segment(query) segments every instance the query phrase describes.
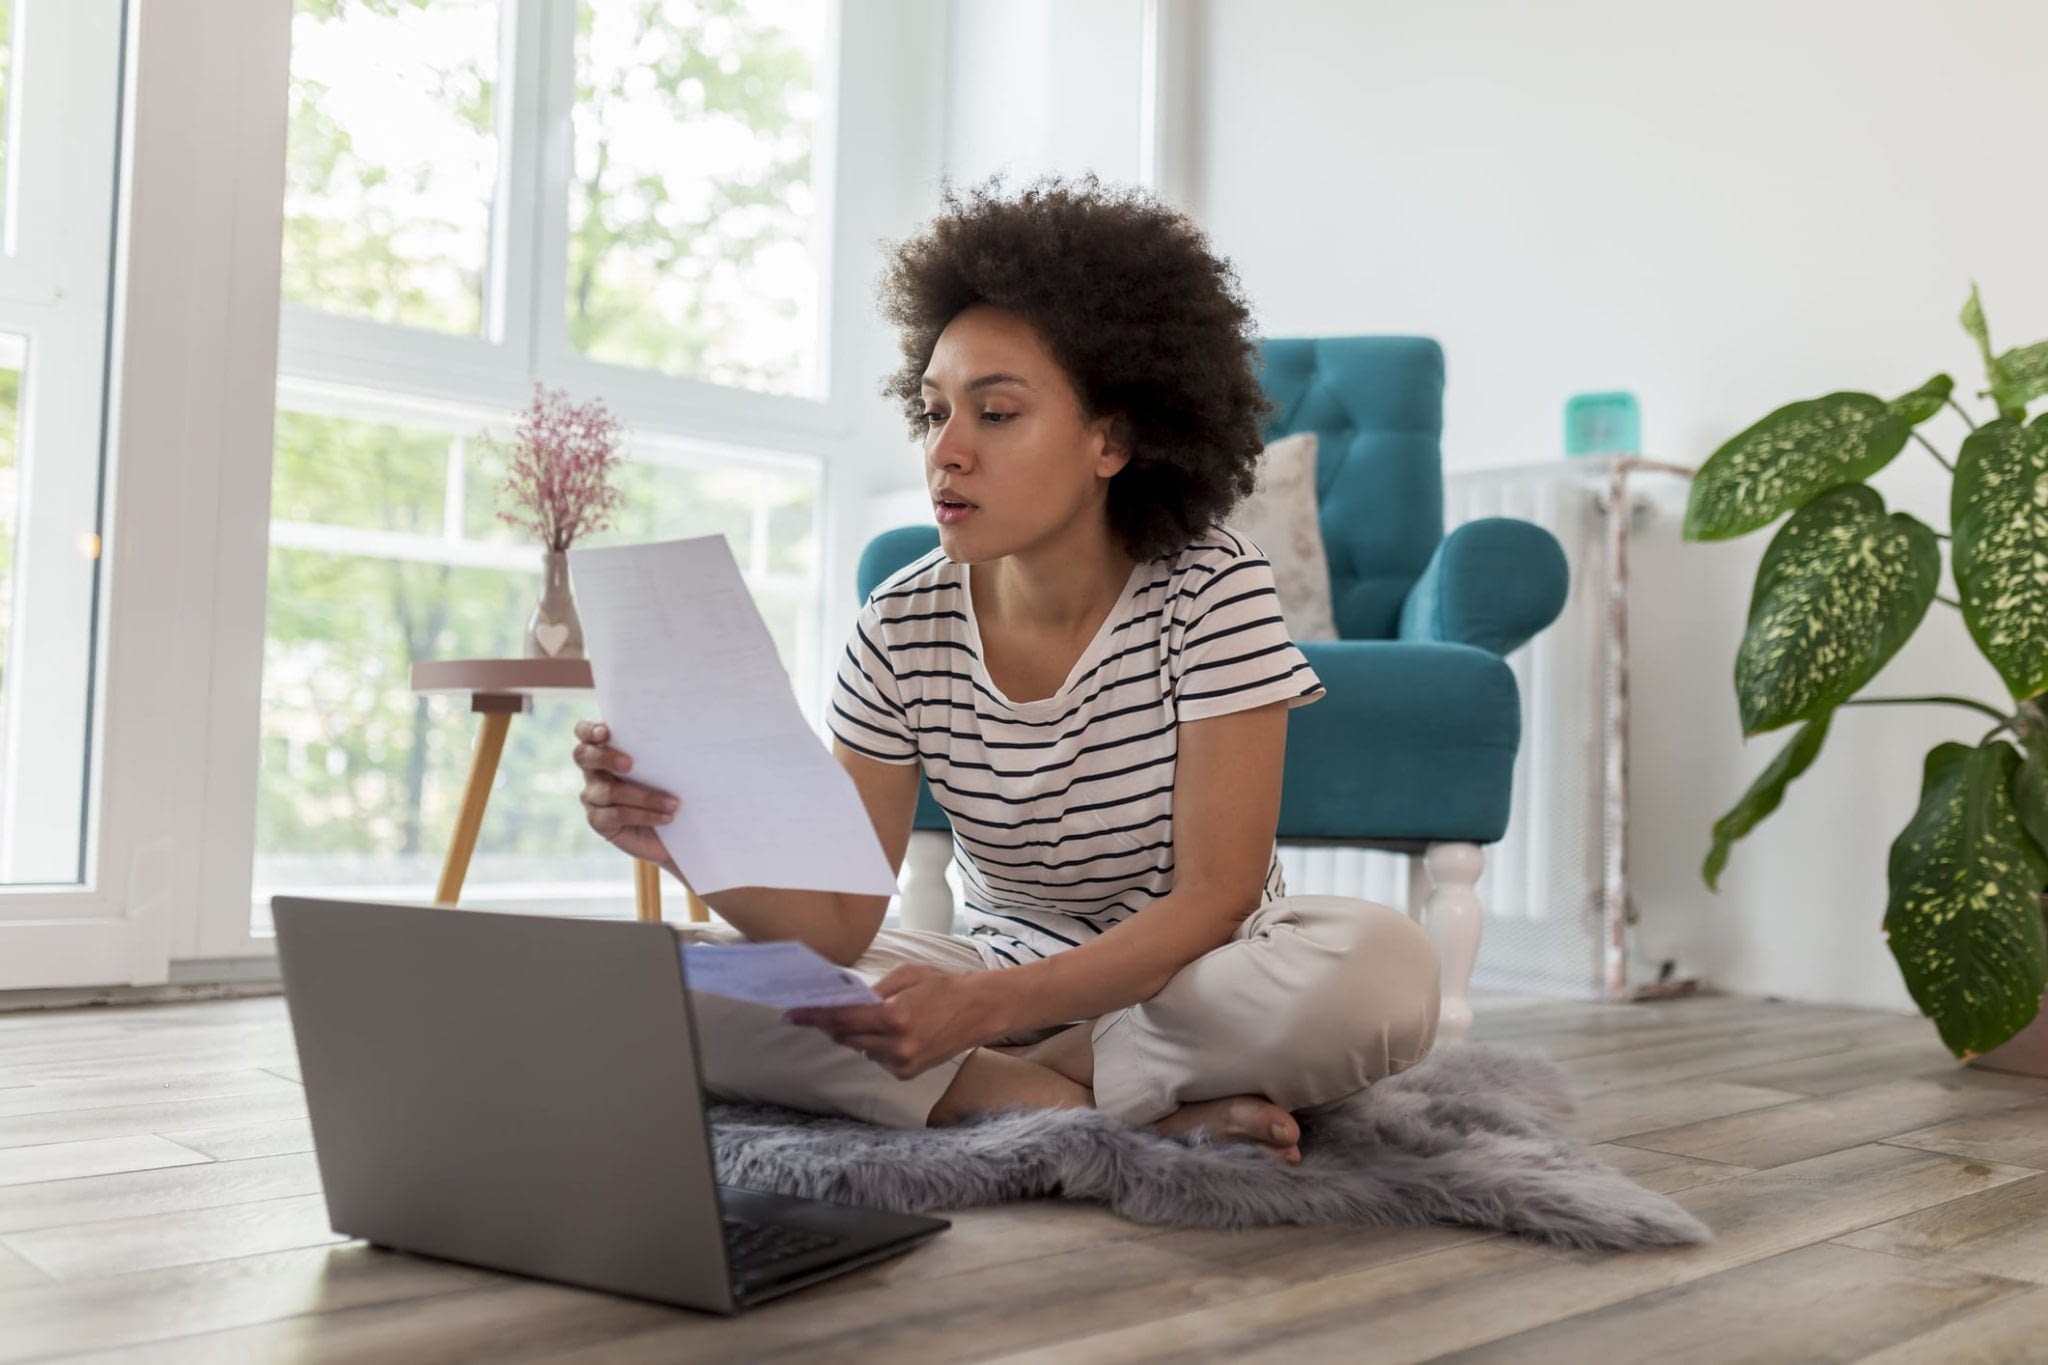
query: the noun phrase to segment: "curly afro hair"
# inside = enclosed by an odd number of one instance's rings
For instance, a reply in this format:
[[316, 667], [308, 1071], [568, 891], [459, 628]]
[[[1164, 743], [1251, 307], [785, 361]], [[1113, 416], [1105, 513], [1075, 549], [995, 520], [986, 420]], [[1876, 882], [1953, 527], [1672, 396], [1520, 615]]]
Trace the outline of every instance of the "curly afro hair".
[[947, 186], [941, 213], [917, 236], [896, 245], [880, 289], [883, 314], [899, 329], [903, 363], [882, 388], [901, 402], [914, 433], [922, 431], [921, 379], [943, 328], [969, 306], [986, 303], [1017, 315], [1034, 327], [1071, 380], [1089, 419], [1115, 418], [1114, 433], [1132, 457], [1110, 483], [1107, 509], [1112, 531], [1138, 561], [1173, 553], [1228, 514], [1255, 486], [1267, 404], [1254, 371], [1255, 333], [1233, 269], [1210, 251], [1198, 227], [1141, 191], [1105, 189], [1092, 174], [1076, 184], [1046, 176], [1012, 198], [1001, 197], [1001, 176], [961, 194]]

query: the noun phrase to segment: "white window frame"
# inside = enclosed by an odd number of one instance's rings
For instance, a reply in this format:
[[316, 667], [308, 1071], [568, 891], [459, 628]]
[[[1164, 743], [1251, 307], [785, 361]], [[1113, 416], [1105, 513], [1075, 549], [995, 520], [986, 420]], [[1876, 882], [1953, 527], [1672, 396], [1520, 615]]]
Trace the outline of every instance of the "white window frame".
[[498, 200], [504, 211], [493, 215], [481, 335], [461, 336], [322, 312], [291, 301], [283, 308], [280, 371], [389, 394], [411, 394], [498, 411], [518, 408], [537, 376], [580, 393], [597, 393], [634, 428], [760, 444], [763, 432], [816, 450], [854, 429], [853, 395], [837, 380], [844, 368], [834, 345], [834, 242], [840, 108], [841, 0], [827, 0], [826, 37], [817, 80], [821, 110], [813, 151], [819, 291], [817, 350], [822, 397], [773, 394], [593, 360], [573, 348], [566, 329], [568, 190], [571, 175], [576, 0], [500, 0], [505, 8], [499, 79], [510, 81], [511, 99], [498, 101]]
[[[461, 433], [506, 426], [537, 380], [582, 394], [601, 394], [632, 430], [632, 457], [658, 463], [707, 465], [736, 457], [758, 467], [788, 469], [818, 481], [823, 509], [823, 460], [850, 425], [844, 404], [831, 401], [834, 167], [838, 124], [839, 0], [825, 0], [825, 33], [817, 75], [820, 115], [812, 149], [819, 298], [815, 347], [824, 397], [769, 394], [592, 360], [568, 342], [566, 301], [577, 0], [502, 0], [497, 115], [498, 176], [480, 331], [466, 336], [333, 314], [287, 300], [281, 313], [278, 407]], [[378, 555], [532, 568], [533, 554], [509, 547], [457, 546], [348, 528], [273, 525], [273, 535], [306, 547]], [[792, 664], [800, 699], [816, 714], [823, 667], [818, 610]], [[222, 919], [202, 935], [208, 947], [234, 956], [257, 943]], [[789, 589], [759, 562], [743, 566], [751, 583], [770, 592]], [[814, 576], [800, 585], [815, 598], [821, 586]], [[764, 432], [778, 449], [760, 445]]]
[[[151, 0], [126, 7], [118, 222], [115, 226], [114, 312], [100, 581], [85, 878], [80, 884], [9, 894], [0, 926], [0, 990], [164, 981], [180, 935], [193, 931], [209, 816], [221, 798], [210, 725], [221, 699], [209, 694], [223, 615], [232, 621], [238, 583], [225, 556], [236, 528], [237, 478], [255, 474], [267, 499], [269, 393], [234, 382], [237, 376], [274, 370], [283, 141], [281, 120], [266, 114], [283, 103], [288, 11], [231, 0]], [[113, 0], [32, 0], [45, 14], [28, 20], [29, 44], [50, 11], [120, 13]], [[41, 76], [31, 59], [21, 71], [27, 102]], [[105, 107], [104, 145], [114, 147], [114, 109]], [[22, 237], [24, 259], [32, 259], [34, 232]], [[89, 156], [92, 145], [80, 140], [68, 154]]]
[[[920, 0], [862, 0], [859, 25], [840, 23], [842, 0], [832, 0], [819, 88], [823, 107], [814, 174], [825, 250], [820, 259], [819, 399], [760, 393], [608, 365], [537, 344], [533, 319], [546, 305], [563, 315], [566, 257], [530, 298], [506, 284], [500, 312], [502, 345], [288, 308], [277, 314], [275, 260], [267, 274], [276, 344], [274, 369], [239, 371], [264, 402], [263, 448], [237, 448], [223, 461], [220, 561], [234, 568], [223, 580], [215, 624], [203, 867], [192, 912], [170, 935], [174, 980], [243, 975], [274, 955], [274, 940], [250, 928], [270, 480], [270, 406], [281, 386], [325, 385], [374, 391], [388, 404], [411, 397], [431, 409], [455, 406], [505, 417], [529, 400], [533, 378], [602, 396], [639, 439], [808, 456], [817, 460], [821, 527], [816, 686], [822, 689], [856, 611], [854, 560], [875, 526], [869, 504], [877, 458], [914, 459], [900, 416], [873, 391], [897, 358], [872, 318], [871, 275], [842, 268], [886, 236], [899, 235], [931, 211], [943, 153], [945, 13]], [[510, 0], [547, 21], [511, 27], [512, 98], [499, 106], [515, 135], [499, 144], [507, 194], [520, 195], [515, 141], [518, 129], [546, 126], [549, 174], [561, 177], [559, 199], [532, 186], [531, 214], [504, 213], [503, 260], [508, 271], [566, 237], [569, 78], [542, 90], [542, 34], [573, 32], [573, 0]], [[250, 59], [278, 63], [276, 104], [252, 115], [278, 147], [272, 217], [280, 224], [290, 16], [280, 41]], [[538, 221], [541, 205], [558, 203], [557, 226]], [[857, 142], [841, 139], [846, 125], [864, 130]], [[176, 0], [187, 6], [232, 0]]]
[[[36, 913], [23, 898], [29, 885], [78, 885], [90, 852], [85, 821], [97, 565], [90, 543], [99, 519], [101, 444], [118, 124], [112, 93], [119, 88], [122, 31], [120, 0], [85, 0], [77, 5], [15, 0], [7, 109], [7, 253], [0, 255], [0, 329], [22, 362], [18, 431], [18, 536], [12, 561], [13, 613], [0, 706], [0, 921]], [[60, 869], [56, 851], [76, 852]]]
[[[279, 283], [291, 6], [245, 0], [130, 0], [126, 14], [110, 403], [86, 874], [83, 884], [10, 894], [0, 925], [0, 990], [211, 980], [274, 973], [274, 941], [249, 933], [274, 416], [279, 370]], [[675, 432], [722, 446], [735, 441], [821, 457], [821, 662], [828, 668], [854, 617], [854, 556], [876, 529], [871, 494], [906, 481], [883, 464], [913, 457], [899, 416], [863, 389], [895, 365], [894, 345], [871, 317], [873, 244], [907, 231], [930, 212], [943, 156], [945, 12], [920, 0], [862, 0], [859, 23], [840, 30], [842, 117], [863, 135], [840, 148], [832, 172], [839, 211], [828, 210], [835, 258], [861, 262], [831, 282], [831, 402], [770, 405], [785, 421], [750, 423], [756, 409], [700, 410], [690, 401], [618, 404], [640, 432], [667, 428], [649, 417], [680, 410]], [[499, 379], [471, 385], [481, 407], [508, 412], [528, 396]], [[371, 378], [387, 395], [410, 391], [398, 364]], [[114, 0], [24, 0], [79, 12]]]
[[[538, 551], [531, 545], [480, 541], [461, 535], [465, 518], [460, 461], [465, 439], [488, 426], [502, 425], [503, 413], [409, 396], [394, 396], [286, 376], [278, 384], [278, 410], [392, 425], [445, 434], [451, 439], [440, 526], [436, 533], [400, 532], [323, 523], [270, 521], [270, 545], [322, 553], [535, 574]], [[756, 502], [748, 544], [735, 546], [749, 587], [766, 595], [810, 604], [808, 627], [799, 632], [790, 670], [799, 701], [823, 739], [823, 680], [827, 675], [815, 610], [822, 584], [822, 573], [796, 574], [773, 572], [767, 563], [766, 502]], [[779, 470], [823, 484], [817, 460], [773, 450], [746, 450], [696, 439], [634, 435], [628, 459], [673, 468], [718, 470], [736, 456], [762, 470]], [[503, 905], [540, 901], [631, 906], [632, 888], [622, 872], [616, 885], [586, 882], [490, 884], [474, 864], [465, 889], [465, 901]], [[418, 886], [380, 886], [377, 897], [430, 899], [432, 879]], [[814, 505], [813, 533], [823, 542], [823, 490]], [[254, 885], [251, 909], [263, 923], [264, 886]], [[353, 895], [353, 887], [297, 890], [296, 894]]]

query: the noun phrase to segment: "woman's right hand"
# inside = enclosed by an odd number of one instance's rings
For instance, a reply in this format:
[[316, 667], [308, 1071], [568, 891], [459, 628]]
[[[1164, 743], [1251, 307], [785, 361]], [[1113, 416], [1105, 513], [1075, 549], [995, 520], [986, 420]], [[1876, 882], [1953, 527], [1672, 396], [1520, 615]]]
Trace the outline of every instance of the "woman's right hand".
[[609, 745], [609, 729], [600, 721], [579, 721], [574, 728], [578, 741], [573, 758], [586, 777], [580, 796], [590, 827], [615, 846], [635, 858], [662, 866], [669, 864], [669, 855], [653, 827], [673, 822], [680, 800], [665, 792], [622, 778], [631, 768], [630, 756]]

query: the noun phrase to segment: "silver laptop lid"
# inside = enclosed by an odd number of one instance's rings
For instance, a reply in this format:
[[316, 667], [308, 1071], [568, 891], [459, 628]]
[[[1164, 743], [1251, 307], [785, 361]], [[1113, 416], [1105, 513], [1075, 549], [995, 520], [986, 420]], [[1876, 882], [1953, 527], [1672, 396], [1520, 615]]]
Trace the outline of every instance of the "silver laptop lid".
[[403, 1250], [717, 1311], [733, 1307], [715, 1179], [677, 937], [666, 924], [566, 919], [439, 908], [280, 898], [273, 900], [282, 969], [332, 1225], [337, 1231]]

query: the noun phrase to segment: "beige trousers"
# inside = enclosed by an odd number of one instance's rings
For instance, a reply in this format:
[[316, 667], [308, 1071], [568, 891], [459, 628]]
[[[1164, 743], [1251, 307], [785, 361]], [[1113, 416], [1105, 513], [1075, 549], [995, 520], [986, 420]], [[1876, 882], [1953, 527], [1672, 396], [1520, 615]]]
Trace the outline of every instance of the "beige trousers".
[[[1095, 1106], [1136, 1125], [1154, 1122], [1188, 1102], [1241, 1094], [1262, 1095], [1294, 1113], [1328, 1106], [1423, 1059], [1434, 1042], [1439, 1010], [1439, 964], [1423, 929], [1391, 907], [1349, 897], [1303, 894], [1268, 901], [1240, 924], [1230, 941], [1185, 966], [1151, 999], [1092, 1020]], [[848, 1115], [893, 1128], [921, 1128], [969, 1054], [960, 1054], [906, 1081], [815, 1029], [781, 1023], [779, 1010], [697, 993], [692, 996], [705, 1087], [718, 1098]], [[872, 984], [906, 962], [958, 971], [990, 970], [966, 937], [885, 928], [852, 970]], [[678, 927], [691, 942], [737, 941], [741, 935], [728, 927]], [[1061, 1030], [1054, 1028], [995, 1042], [1033, 1042]]]

